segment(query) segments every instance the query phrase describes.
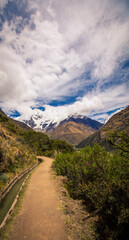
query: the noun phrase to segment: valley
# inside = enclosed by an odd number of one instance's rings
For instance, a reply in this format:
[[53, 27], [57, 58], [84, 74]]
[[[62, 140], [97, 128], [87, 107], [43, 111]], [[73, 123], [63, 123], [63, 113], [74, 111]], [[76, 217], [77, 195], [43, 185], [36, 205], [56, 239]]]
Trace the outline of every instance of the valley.
[[0, 240], [129, 240], [129, 0], [34, 0], [0, 0]]
[[51, 122], [47, 120], [44, 121], [43, 116], [39, 115], [35, 115], [34, 117], [33, 115], [29, 121], [24, 120], [24, 122], [34, 129], [34, 130], [45, 133], [52, 138], [58, 140], [63, 140], [73, 145], [74, 146], [81, 142], [84, 139], [89, 136], [93, 133], [97, 131], [97, 130], [104, 125], [99, 122], [94, 120], [93, 120], [83, 115], [72, 115], [62, 121], [56, 122]]
[[[124, 236], [124, 240], [128, 240], [128, 186], [129, 166], [128, 162], [129, 158], [129, 106], [111, 117], [107, 123], [103, 125], [95, 121], [83, 116], [72, 116], [56, 125], [49, 124], [46, 129], [49, 136], [43, 132], [19, 122], [13, 120], [0, 111], [0, 191], [2, 192], [11, 180], [25, 169], [36, 163], [38, 154], [43, 161], [32, 175], [28, 186], [27, 187], [20, 212], [17, 216], [8, 234], [7, 240], [22, 239], [24, 231], [24, 238], [39, 239], [47, 239], [51, 238], [67, 240], [67, 234], [71, 234], [71, 240], [80, 239], [82, 235], [87, 240], [89, 236], [94, 240], [96, 235], [101, 239], [106, 239], [108, 235], [112, 240], [116, 239], [121, 240], [121, 236]], [[67, 212], [69, 218], [74, 220], [74, 211], [71, 217], [71, 210], [66, 209], [62, 213], [59, 207], [59, 199], [55, 184], [52, 178], [52, 171], [55, 171], [56, 175], [63, 178], [63, 184], [67, 190], [67, 195], [65, 192], [65, 198], [76, 199], [71, 201], [82, 201], [84, 218], [80, 214], [81, 220], [77, 219], [77, 224], [81, 224], [79, 232], [80, 236], [74, 234], [70, 229], [75, 227], [71, 223], [67, 223], [67, 218], [62, 218], [63, 214]], [[87, 232], [83, 231], [84, 223], [86, 219]], [[81, 142], [77, 146], [77, 150], [74, 146], [77, 142]], [[87, 224], [87, 216], [91, 218]], [[4, 229], [2, 229], [2, 233], [1, 237], [3, 237]], [[82, 136], [87, 139], [82, 141]], [[93, 223], [92, 227], [88, 224]], [[71, 146], [68, 142], [72, 143]]]

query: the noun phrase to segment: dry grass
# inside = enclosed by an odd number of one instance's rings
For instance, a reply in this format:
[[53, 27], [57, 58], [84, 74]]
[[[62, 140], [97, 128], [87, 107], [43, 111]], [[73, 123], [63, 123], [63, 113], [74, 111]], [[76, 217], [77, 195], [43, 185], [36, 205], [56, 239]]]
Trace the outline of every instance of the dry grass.
[[53, 178], [57, 187], [58, 193], [59, 203], [60, 201], [59, 208], [61, 209], [63, 217], [66, 223], [66, 231], [68, 235], [68, 239], [71, 240], [95, 240], [95, 237], [94, 224], [97, 219], [97, 217], [92, 217], [86, 221], [82, 220], [88, 216], [88, 214], [81, 200], [74, 200], [69, 196], [68, 192], [64, 186], [65, 178], [61, 176], [56, 176], [53, 170]]
[[[0, 124], [0, 192], [4, 191], [3, 190], [13, 178], [21, 172], [26, 168], [34, 164], [32, 163], [36, 162], [36, 157], [32, 152], [26, 145], [21, 143], [18, 139], [16, 135], [12, 133], [4, 127], [3, 127], [1, 123]], [[8, 177], [7, 181], [3, 181], [2, 178], [2, 173], [6, 173], [7, 177]]]

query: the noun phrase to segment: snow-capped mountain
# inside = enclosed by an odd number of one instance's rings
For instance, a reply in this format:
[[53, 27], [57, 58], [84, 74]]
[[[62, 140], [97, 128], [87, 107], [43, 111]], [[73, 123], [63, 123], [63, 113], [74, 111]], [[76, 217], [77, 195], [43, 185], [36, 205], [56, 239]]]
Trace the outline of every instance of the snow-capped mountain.
[[[41, 130], [45, 132], [49, 131], [55, 128], [59, 125], [62, 125], [64, 122], [69, 121], [73, 121], [79, 123], [89, 124], [93, 126], [93, 122], [97, 123], [95, 124], [96, 127], [96, 124], [100, 127], [100, 124], [102, 127], [102, 124], [85, 116], [86, 115], [80, 115], [74, 114], [76, 115], [71, 115], [65, 119], [61, 121], [56, 122], [55, 120], [51, 121], [52, 120], [47, 120], [43, 118], [43, 115], [36, 113], [38, 114], [34, 114], [36, 115], [31, 116], [30, 120], [24, 120], [24, 124], [25, 123], [32, 128], [35, 129]], [[91, 121], [92, 121], [92, 124], [88, 123]]]
[[29, 126], [36, 130], [40, 130], [45, 132], [52, 128], [53, 128], [59, 125], [60, 123], [60, 121], [56, 122], [54, 119], [53, 121], [44, 119], [43, 116], [37, 114], [32, 116], [31, 116], [30, 120], [24, 120], [24, 124], [25, 123]]
[[78, 144], [79, 142], [99, 129], [103, 124], [102, 124], [99, 122], [91, 119], [83, 115], [79, 115], [75, 114], [76, 115], [71, 115], [65, 119], [60, 121], [52, 120], [53, 121], [45, 119], [44, 119], [43, 115], [38, 113], [32, 116], [31, 116], [30, 120], [24, 120], [25, 123], [29, 126], [36, 130], [40, 131], [45, 132], [51, 137], [55, 139], [61, 139], [66, 141], [74, 145]]

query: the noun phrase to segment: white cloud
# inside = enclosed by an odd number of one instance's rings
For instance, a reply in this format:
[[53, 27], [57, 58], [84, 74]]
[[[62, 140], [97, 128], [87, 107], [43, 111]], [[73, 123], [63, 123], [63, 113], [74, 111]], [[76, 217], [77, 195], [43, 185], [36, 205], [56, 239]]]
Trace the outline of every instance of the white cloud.
[[[128, 90], [127, 90], [125, 85], [121, 85], [116, 88], [113, 87], [95, 95], [95, 93], [93, 92], [79, 99], [75, 102], [72, 104], [61, 106], [53, 107], [55, 106], [44, 105], [45, 109], [45, 111], [44, 111], [37, 109], [32, 110], [28, 112], [26, 108], [27, 112], [23, 109], [22, 114], [18, 119], [22, 121], [23, 120], [29, 120], [31, 116], [37, 117], [37, 113], [40, 116], [39, 123], [47, 121], [53, 122], [57, 123], [65, 119], [69, 116], [78, 114], [89, 116], [89, 117], [97, 120], [101, 119], [105, 119], [109, 118], [108, 114], [106, 112], [115, 110], [116, 109], [127, 106], [128, 104]], [[121, 89], [125, 93], [121, 94]]]
[[[111, 87], [102, 92], [97, 94], [97, 96], [101, 101], [103, 103], [103, 107], [96, 110], [92, 113], [88, 114], [88, 116], [97, 120], [103, 119], [100, 121], [108, 121], [112, 116], [114, 113], [109, 115], [107, 112], [111, 111], [115, 111], [115, 113], [117, 113], [116, 109], [122, 109], [127, 106], [129, 105], [129, 102], [128, 89], [125, 84], [121, 84], [123, 85], [119, 85], [116, 87]], [[97, 112], [97, 116], [96, 114]]]
[[2, 8], [3, 9], [8, 2], [8, 0], [1, 0], [0, 3], [0, 8]]
[[[0, 93], [1, 101], [5, 101], [5, 102], [9, 101], [12, 102], [17, 101], [18, 104], [27, 99], [28, 100], [33, 99], [36, 97], [36, 93], [34, 90], [33, 86], [28, 77], [26, 72], [24, 70], [24, 63], [20, 56], [15, 54], [14, 53], [10, 47], [10, 49], [4, 44], [2, 44], [2, 48], [0, 50], [0, 57], [1, 55], [0, 62]], [[30, 87], [31, 84], [31, 89]]]
[[122, 110], [124, 109], [122, 108], [121, 108], [117, 110], [111, 114], [106, 117], [104, 123], [108, 123], [107, 122], [113, 115], [118, 113]]
[[103, 124], [107, 123], [108, 120], [115, 114], [116, 114], [125, 108], [127, 106], [125, 106], [121, 108], [117, 110], [118, 109], [115, 110], [114, 108], [113, 111], [114, 109], [113, 113], [108, 114], [110, 113], [104, 113], [106, 112], [102, 113], [92, 116], [93, 119], [103, 123], [105, 123]]
[[[31, 119], [29, 118], [33, 115], [35, 118], [37, 115], [37, 113], [41, 117], [43, 122], [46, 121], [51, 121], [57, 123], [63, 120], [69, 116], [78, 114], [87, 115], [93, 110], [98, 110], [102, 108], [103, 106], [100, 100], [97, 96], [92, 96], [91, 98], [89, 97], [83, 97], [81, 100], [77, 101], [73, 104], [61, 106], [56, 107], [47, 105], [43, 106], [45, 107], [45, 111], [40, 111], [42, 110], [36, 109], [32, 110], [26, 113], [25, 109], [24, 112], [18, 119], [22, 121], [22, 120], [27, 119]], [[40, 124], [41, 120], [41, 118], [39, 121]]]
[[[32, 112], [31, 107], [37, 106], [37, 99], [43, 100], [43, 104], [47, 104], [54, 99], [59, 100], [65, 96], [69, 96], [75, 93], [79, 89], [83, 89], [94, 83], [94, 97], [91, 92], [83, 98], [72, 105], [54, 108], [47, 105], [45, 113], [50, 119], [53, 111], [56, 119], [59, 115], [66, 116], [71, 112], [75, 114], [76, 112], [88, 114], [93, 110], [97, 111], [105, 105], [107, 110], [112, 107], [112, 103], [114, 100], [114, 106], [119, 105], [126, 105], [127, 101], [127, 97], [125, 85], [121, 88], [106, 90], [102, 93], [100, 89], [118, 67], [121, 60], [129, 56], [129, 24], [128, 9], [126, 8], [125, 1], [97, 0], [98, 1], [88, 0], [63, 1], [55, 0], [57, 1], [47, 0], [43, 1], [39, 0], [35, 1], [29, 1], [29, 7], [38, 9], [31, 17], [30, 24], [26, 25], [19, 35], [15, 33], [16, 28], [21, 22], [21, 17], [19, 17], [9, 25], [5, 23], [0, 34], [3, 40], [0, 44], [0, 54], [1, 58], [0, 63], [0, 94], [1, 106], [7, 111], [11, 109], [17, 110], [24, 116], [31, 115]], [[91, 79], [81, 79], [82, 73], [91, 71]], [[120, 97], [121, 103], [118, 99], [118, 93], [126, 96]], [[0, 6], [3, 6], [6, 1], [2, 1]], [[31, 28], [33, 22], [36, 28]]]

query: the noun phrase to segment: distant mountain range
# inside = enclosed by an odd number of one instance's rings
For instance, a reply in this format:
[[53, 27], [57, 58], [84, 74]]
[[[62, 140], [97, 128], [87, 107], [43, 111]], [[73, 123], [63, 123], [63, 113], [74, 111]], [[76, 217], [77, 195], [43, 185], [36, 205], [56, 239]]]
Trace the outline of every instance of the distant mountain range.
[[62, 121], [58, 122], [52, 122], [48, 120], [44, 120], [41, 115], [34, 115], [36, 116], [32, 116], [29, 121], [24, 121], [27, 125], [31, 127], [37, 131], [41, 131], [47, 133], [51, 138], [59, 140], [64, 140], [73, 145], [76, 145], [81, 141], [90, 135], [95, 132], [101, 127], [103, 126], [103, 124], [97, 121], [91, 119], [83, 115], [72, 115]]
[[[91, 119], [83, 115], [72, 115], [62, 121], [57, 122], [44, 119], [42, 114], [36, 113], [35, 115], [31, 116], [30, 120], [24, 120], [24, 122], [16, 121], [12, 119], [13, 122], [26, 130], [31, 130], [32, 127], [35, 131], [45, 132], [43, 133], [45, 133], [49, 136], [54, 139], [61, 140], [63, 140], [79, 148], [84, 147], [90, 144], [92, 146], [96, 143], [106, 147], [108, 150], [108, 145], [106, 141], [107, 135], [107, 131], [112, 131], [117, 130], [118, 132], [123, 130], [129, 134], [129, 105], [128, 107], [121, 111], [113, 115], [104, 125], [101, 123], [97, 121]], [[5, 114], [1, 111], [0, 112], [4, 119]]]
[[79, 148], [81, 148], [86, 146], [89, 145], [93, 146], [95, 142], [96, 143], [97, 143], [101, 145], [101, 146], [105, 146], [108, 150], [109, 146], [106, 140], [107, 136], [107, 131], [108, 131], [112, 132], [116, 130], [117, 132], [124, 131], [129, 135], [129, 105], [128, 107], [121, 111], [115, 114], [110, 118], [106, 124], [102, 126], [99, 130], [88, 137], [87, 137], [76, 146]]

